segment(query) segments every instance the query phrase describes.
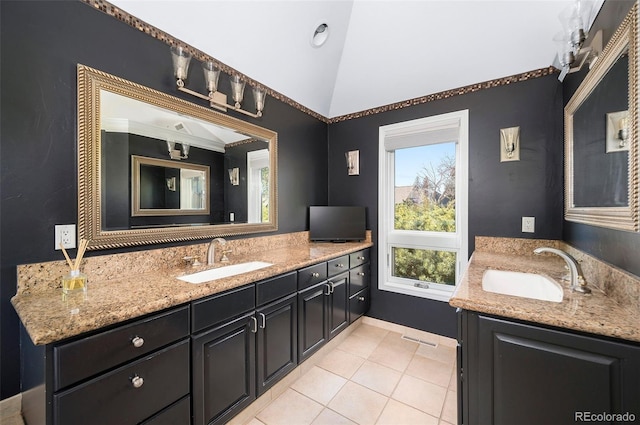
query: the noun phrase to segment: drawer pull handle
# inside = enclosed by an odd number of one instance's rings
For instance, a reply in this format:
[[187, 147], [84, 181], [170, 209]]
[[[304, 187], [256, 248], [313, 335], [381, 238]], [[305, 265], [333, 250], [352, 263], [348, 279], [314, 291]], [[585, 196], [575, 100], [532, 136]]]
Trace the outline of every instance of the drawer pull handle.
[[364, 261], [365, 259], [365, 257], [361, 256], [357, 257], [358, 260]]
[[132, 343], [135, 348], [139, 348], [143, 346], [144, 342], [144, 339], [138, 336], [136, 336], [132, 339]]
[[317, 272], [313, 272], [312, 275], [313, 278], [317, 278], [321, 275]]
[[357, 300], [363, 302], [365, 301], [365, 297], [364, 296], [360, 296], [356, 299], [359, 299]]
[[144, 382], [143, 378], [137, 375], [136, 375], [131, 378], [131, 382], [134, 388], [139, 388], [143, 386]]
[[365, 276], [365, 273], [363, 272], [358, 272], [358, 275], [361, 276]]

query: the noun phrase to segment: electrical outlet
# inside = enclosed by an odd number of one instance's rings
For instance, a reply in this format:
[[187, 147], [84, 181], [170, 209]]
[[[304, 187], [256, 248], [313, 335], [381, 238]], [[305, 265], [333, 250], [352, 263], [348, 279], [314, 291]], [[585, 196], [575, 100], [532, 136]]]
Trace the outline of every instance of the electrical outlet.
[[60, 246], [61, 242], [65, 249], [71, 249], [76, 248], [76, 227], [75, 223], [70, 225], [55, 225], [55, 250], [61, 250]]
[[522, 232], [525, 233], [534, 233], [535, 231], [535, 217], [522, 217]]

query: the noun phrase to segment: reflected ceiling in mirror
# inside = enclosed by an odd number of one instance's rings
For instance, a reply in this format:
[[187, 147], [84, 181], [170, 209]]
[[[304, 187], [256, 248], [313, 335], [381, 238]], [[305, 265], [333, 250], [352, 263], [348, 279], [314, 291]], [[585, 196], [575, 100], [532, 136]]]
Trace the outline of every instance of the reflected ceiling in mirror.
[[[79, 237], [90, 240], [89, 249], [100, 249], [272, 231], [277, 230], [277, 133], [166, 94], [82, 65], [78, 65], [78, 140], [79, 154], [78, 229]], [[201, 211], [189, 211], [184, 214], [175, 211], [168, 213], [164, 207], [152, 212], [147, 208], [135, 208], [133, 159], [136, 155], [154, 161], [166, 161], [167, 169], [206, 167], [210, 172], [206, 186], [208, 202]], [[249, 152], [263, 152], [259, 179], [250, 180], [251, 164]], [[238, 178], [234, 185], [228, 176], [233, 169]], [[164, 187], [173, 186], [170, 175]], [[190, 178], [191, 184], [201, 184]], [[256, 203], [256, 190], [260, 195]]]
[[628, 231], [638, 231], [638, 110], [637, 3], [629, 13], [572, 97], [565, 107], [565, 220]]

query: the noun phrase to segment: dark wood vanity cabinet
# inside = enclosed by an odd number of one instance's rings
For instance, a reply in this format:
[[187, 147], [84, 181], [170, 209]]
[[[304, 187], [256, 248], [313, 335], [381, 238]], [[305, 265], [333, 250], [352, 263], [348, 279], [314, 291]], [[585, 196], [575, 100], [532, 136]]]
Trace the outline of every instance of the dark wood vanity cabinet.
[[190, 389], [189, 306], [183, 306], [84, 336], [53, 344], [40, 348], [33, 346], [24, 346], [25, 366], [32, 375], [24, 379], [41, 379], [33, 375], [40, 374], [45, 376], [45, 384], [23, 395], [23, 414], [27, 424], [43, 423], [58, 425], [89, 424], [165, 423], [168, 418], [178, 419], [184, 423], [190, 422]]
[[[562, 424], [594, 421], [585, 418], [589, 415], [607, 414], [640, 416], [640, 345], [583, 334], [462, 310], [458, 312], [459, 326], [458, 345], [459, 399], [459, 424]], [[623, 422], [603, 416], [603, 420], [595, 423]]]

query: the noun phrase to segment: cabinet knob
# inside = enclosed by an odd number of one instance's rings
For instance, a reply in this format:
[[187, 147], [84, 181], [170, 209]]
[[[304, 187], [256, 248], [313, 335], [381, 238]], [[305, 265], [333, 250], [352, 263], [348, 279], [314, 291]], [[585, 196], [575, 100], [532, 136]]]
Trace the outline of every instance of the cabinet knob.
[[361, 256], [358, 256], [357, 259], [363, 261], [365, 260], [365, 257]]
[[337, 263], [336, 266], [338, 268], [344, 268], [345, 266], [345, 265], [341, 263]]
[[360, 296], [356, 299], [359, 299], [357, 300], [363, 302], [365, 301], [365, 297], [364, 296]]
[[143, 346], [144, 342], [144, 339], [138, 336], [135, 336], [131, 341], [133, 345], [135, 348], [139, 348]]
[[312, 277], [317, 278], [321, 275], [317, 272], [313, 272], [312, 275]]
[[363, 272], [358, 272], [357, 274], [360, 276], [365, 276], [365, 273]]
[[134, 388], [139, 388], [143, 386], [144, 382], [143, 378], [137, 375], [136, 375], [131, 378], [131, 382]]

